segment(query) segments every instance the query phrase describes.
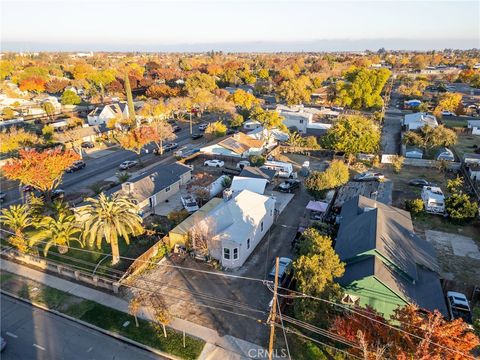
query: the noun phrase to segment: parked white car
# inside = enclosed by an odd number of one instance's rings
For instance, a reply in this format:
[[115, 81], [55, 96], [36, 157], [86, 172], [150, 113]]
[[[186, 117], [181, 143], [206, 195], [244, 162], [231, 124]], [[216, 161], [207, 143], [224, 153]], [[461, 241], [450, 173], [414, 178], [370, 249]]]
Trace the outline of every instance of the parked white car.
[[353, 180], [361, 182], [364, 181], [382, 180], [386, 177], [382, 174], [368, 171], [354, 176]]
[[119, 170], [126, 170], [137, 165], [137, 161], [124, 161], [124, 162], [120, 164], [119, 168], [121, 169]]
[[450, 111], [442, 111], [442, 116], [456, 116], [456, 114]]
[[219, 160], [215, 159], [211, 160], [207, 160], [204, 162], [204, 166], [215, 167], [224, 167], [224, 161]]
[[473, 321], [472, 320], [472, 315], [468, 300], [464, 294], [452, 291], [447, 291], [447, 304], [451, 321], [458, 318], [462, 318], [465, 322], [471, 326]]
[[194, 212], [200, 209], [196, 201], [193, 196], [189, 195], [187, 195], [181, 197], [181, 200], [184, 207], [188, 212]]

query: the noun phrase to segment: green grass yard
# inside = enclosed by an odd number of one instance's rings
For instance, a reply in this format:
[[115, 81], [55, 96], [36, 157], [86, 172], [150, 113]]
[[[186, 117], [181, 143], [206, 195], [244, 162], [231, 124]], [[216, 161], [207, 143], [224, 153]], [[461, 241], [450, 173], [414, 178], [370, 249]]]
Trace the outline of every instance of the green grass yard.
[[[122, 312], [99, 304], [92, 301], [83, 299], [44, 285], [35, 282], [17, 275], [4, 272], [0, 272], [0, 281], [2, 289], [28, 300], [55, 310], [104, 329], [121, 335], [148, 346], [184, 359], [192, 360], [197, 359], [203, 349], [205, 341], [188, 336], [185, 339], [185, 348], [183, 344], [183, 334], [167, 328], [167, 335], [165, 339], [162, 326], [139, 318], [139, 327], [136, 327], [134, 318], [130, 315]], [[130, 322], [128, 326], [123, 326], [126, 322]]]
[[462, 134], [458, 136], [458, 140], [457, 145], [453, 146], [459, 156], [463, 156], [463, 154], [468, 153], [474, 153], [475, 150], [473, 146], [475, 145], [480, 146], [480, 138], [478, 135], [464, 134], [466, 135]]

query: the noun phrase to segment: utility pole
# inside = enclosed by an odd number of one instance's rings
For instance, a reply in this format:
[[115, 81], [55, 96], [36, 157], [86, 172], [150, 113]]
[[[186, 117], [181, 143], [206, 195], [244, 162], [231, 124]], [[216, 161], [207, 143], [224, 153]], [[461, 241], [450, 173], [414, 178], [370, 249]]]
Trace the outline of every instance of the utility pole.
[[192, 129], [192, 113], [190, 109], [189, 113], [190, 119], [190, 125], [189, 123], [190, 127], [190, 134], [191, 136], [193, 132]]
[[269, 360], [272, 360], [273, 356], [273, 345], [274, 341], [275, 323], [276, 318], [277, 300], [278, 281], [279, 263], [279, 258], [277, 257], [276, 256], [275, 269], [274, 292], [271, 311], [270, 318], [270, 331], [269, 350], [268, 354], [269, 356]]

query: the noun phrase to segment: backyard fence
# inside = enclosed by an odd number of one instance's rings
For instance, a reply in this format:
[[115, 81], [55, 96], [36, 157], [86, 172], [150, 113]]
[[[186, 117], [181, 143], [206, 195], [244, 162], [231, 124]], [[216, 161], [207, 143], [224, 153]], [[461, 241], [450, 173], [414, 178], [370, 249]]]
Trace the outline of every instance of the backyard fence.
[[96, 275], [74, 267], [61, 263], [56, 262], [30, 254], [24, 254], [12, 248], [1, 251], [2, 255], [9, 259], [17, 261], [24, 264], [33, 266], [64, 277], [71, 278], [91, 286], [99, 287], [107, 289], [116, 293], [118, 293], [119, 287], [119, 281], [115, 279], [112, 279]]
[[[438, 166], [438, 161], [434, 160], [424, 159], [408, 158], [404, 158], [404, 165], [420, 167], [434, 168]], [[386, 164], [391, 164], [394, 158], [399, 155], [382, 154], [381, 163]], [[448, 170], [458, 171], [461, 167], [461, 162], [447, 162], [446, 164]]]
[[150, 265], [150, 260], [156, 256], [161, 246], [164, 246], [169, 243], [168, 236], [165, 236], [140, 255], [134, 261], [128, 268], [124, 274], [119, 281], [120, 283], [129, 276], [134, 275], [140, 272]]

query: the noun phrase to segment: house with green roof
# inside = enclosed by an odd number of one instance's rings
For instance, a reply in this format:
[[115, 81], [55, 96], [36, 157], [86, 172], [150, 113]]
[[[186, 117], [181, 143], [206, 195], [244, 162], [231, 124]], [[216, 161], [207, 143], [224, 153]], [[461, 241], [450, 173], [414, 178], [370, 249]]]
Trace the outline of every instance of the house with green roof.
[[364, 307], [369, 305], [387, 318], [391, 316], [396, 308], [412, 303], [425, 310], [432, 311], [436, 309], [447, 315], [447, 309], [438, 273], [439, 268], [433, 246], [415, 234], [409, 212], [385, 204], [362, 196], [357, 196], [343, 204], [340, 216], [340, 226], [334, 249], [345, 264], [345, 273], [338, 281], [345, 291], [344, 302]]

